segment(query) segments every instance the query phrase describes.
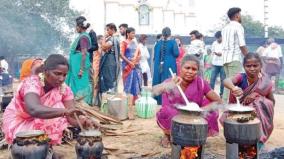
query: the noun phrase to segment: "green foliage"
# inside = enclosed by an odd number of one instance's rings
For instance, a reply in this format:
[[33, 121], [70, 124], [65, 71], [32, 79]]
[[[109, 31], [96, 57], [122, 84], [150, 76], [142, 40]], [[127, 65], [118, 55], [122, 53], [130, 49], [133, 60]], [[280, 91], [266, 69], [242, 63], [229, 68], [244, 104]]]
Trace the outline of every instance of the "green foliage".
[[56, 53], [56, 48], [62, 48], [66, 54], [69, 46], [69, 36], [72, 32], [67, 32], [62, 30], [67, 28], [74, 30], [74, 18], [80, 14], [69, 8], [69, 0], [0, 0], [0, 41], [1, 43], [0, 48], [0, 52], [6, 56], [8, 60], [17, 55], [21, 55], [25, 54], [29, 55], [39, 55], [46, 56], [51, 53]]
[[249, 15], [246, 15], [242, 16], [242, 22], [245, 32], [245, 34], [246, 36], [251, 38], [262, 37], [264, 36], [264, 25], [259, 21], [253, 20], [253, 18]]
[[[261, 22], [253, 19], [252, 16], [248, 15], [243, 15], [242, 18], [242, 24], [244, 28], [246, 37], [253, 38], [260, 38], [264, 37], [264, 24]], [[268, 31], [269, 37], [278, 38], [284, 38], [284, 30], [282, 27], [278, 26], [272, 26], [268, 28]], [[221, 23], [220, 23], [214, 27], [216, 28], [210, 31], [211, 33], [215, 33], [216, 31], [220, 30], [228, 23], [228, 19], [227, 16], [223, 16], [222, 18], [221, 16]]]

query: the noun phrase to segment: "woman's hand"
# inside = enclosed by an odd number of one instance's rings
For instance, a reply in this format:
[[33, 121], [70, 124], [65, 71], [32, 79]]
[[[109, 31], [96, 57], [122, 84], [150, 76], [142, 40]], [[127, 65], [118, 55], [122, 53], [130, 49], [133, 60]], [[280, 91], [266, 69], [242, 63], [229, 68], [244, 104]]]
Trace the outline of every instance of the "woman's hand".
[[239, 97], [243, 95], [243, 90], [240, 88], [236, 86], [232, 89], [231, 90], [232, 94], [236, 97]]
[[33, 75], [37, 75], [42, 72], [43, 72], [43, 64], [44, 64], [43, 60], [35, 60], [31, 68], [31, 74]]
[[80, 115], [82, 116], [79, 116], [80, 123], [81, 123], [84, 128], [89, 129], [93, 129], [100, 128], [100, 124], [97, 122], [86, 116]]
[[135, 69], [135, 63], [134, 63], [130, 61], [129, 64], [133, 70], [134, 67]]
[[163, 86], [164, 84], [164, 89], [168, 92], [174, 89], [174, 87], [175, 89], [178, 84], [179, 86], [182, 81], [182, 78], [178, 76], [174, 76], [174, 78], [173, 76], [170, 82], [164, 82]]
[[83, 70], [81, 68], [78, 74], [78, 78], [80, 79], [81, 78], [83, 74]]
[[64, 115], [68, 117], [72, 117], [73, 118], [75, 113], [77, 113], [75, 114], [79, 116], [80, 115], [84, 115], [86, 114], [82, 111], [76, 108], [68, 108], [70, 109], [66, 109], [66, 112], [65, 110]]

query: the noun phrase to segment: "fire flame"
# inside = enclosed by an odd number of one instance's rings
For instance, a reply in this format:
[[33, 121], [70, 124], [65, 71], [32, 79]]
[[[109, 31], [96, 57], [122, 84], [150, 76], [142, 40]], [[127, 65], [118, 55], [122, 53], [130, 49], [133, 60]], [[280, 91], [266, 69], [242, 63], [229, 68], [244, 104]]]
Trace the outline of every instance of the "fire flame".
[[181, 154], [180, 159], [197, 159], [199, 156], [198, 151], [200, 147], [201, 146], [197, 146], [193, 147], [185, 147], [181, 150]]
[[239, 159], [252, 159], [256, 158], [257, 154], [257, 150], [256, 145], [245, 145], [240, 149], [239, 147]]

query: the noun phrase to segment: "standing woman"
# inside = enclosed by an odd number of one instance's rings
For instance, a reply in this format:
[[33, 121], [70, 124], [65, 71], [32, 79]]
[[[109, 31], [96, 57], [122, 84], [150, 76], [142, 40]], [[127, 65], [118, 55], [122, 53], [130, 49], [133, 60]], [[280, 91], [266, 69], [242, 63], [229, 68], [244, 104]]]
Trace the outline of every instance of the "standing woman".
[[79, 98], [84, 97], [84, 101], [90, 105], [92, 104], [92, 97], [93, 97], [90, 80], [89, 77], [89, 73], [91, 66], [88, 49], [90, 48], [91, 44], [91, 40], [89, 35], [86, 31], [88, 27], [89, 29], [90, 24], [86, 22], [86, 17], [80, 16], [76, 19], [76, 29], [77, 33], [79, 33], [78, 37], [75, 39], [71, 45], [69, 59], [70, 68], [66, 79], [66, 83], [70, 86], [76, 98]]
[[103, 93], [109, 91], [114, 91], [116, 86], [117, 86], [117, 80], [119, 72], [120, 67], [119, 54], [119, 44], [118, 37], [114, 36], [117, 31], [115, 24], [111, 23], [110, 23], [106, 25], [106, 34], [103, 38], [101, 46], [102, 51], [104, 52], [102, 55], [100, 64], [99, 83], [100, 89], [100, 93]]
[[140, 64], [142, 72], [143, 78], [143, 82], [144, 86], [148, 86], [148, 80], [151, 79], [151, 73], [150, 68], [148, 62], [149, 57], [150, 59], [150, 55], [148, 49], [146, 45], [147, 36], [148, 35], [142, 34], [139, 39], [139, 48], [141, 52], [141, 57]]
[[93, 93], [95, 101], [94, 100], [94, 105], [98, 105], [97, 97], [98, 93], [99, 86], [98, 85], [99, 80], [100, 64], [101, 57], [103, 52], [102, 51], [101, 45], [102, 43], [103, 37], [102, 35], [98, 35], [97, 37], [98, 45], [98, 50], [95, 51], [93, 55], [93, 66], [92, 64], [93, 70]]
[[123, 70], [122, 75], [124, 87], [124, 92], [128, 94], [129, 119], [133, 119], [134, 117], [134, 109], [133, 104], [134, 106], [134, 101], [137, 97], [141, 90], [142, 79], [141, 78], [142, 76], [139, 63], [140, 62], [141, 54], [140, 50], [137, 43], [135, 39], [135, 29], [131, 27], [129, 27], [126, 31], [126, 40], [122, 41], [120, 46], [121, 50], [121, 58], [123, 59], [122, 64], [122, 68]]
[[[171, 31], [169, 27], [165, 27], [162, 31], [162, 33], [163, 39], [157, 42], [154, 48], [154, 72], [152, 85], [154, 86], [161, 83], [165, 80], [172, 76], [171, 75], [169, 71], [170, 67], [175, 74], [177, 71], [176, 59], [179, 55], [179, 52], [177, 44], [175, 40], [174, 39], [170, 39], [171, 35]], [[155, 97], [159, 105], [161, 104], [161, 96], [156, 96], [158, 97]]]

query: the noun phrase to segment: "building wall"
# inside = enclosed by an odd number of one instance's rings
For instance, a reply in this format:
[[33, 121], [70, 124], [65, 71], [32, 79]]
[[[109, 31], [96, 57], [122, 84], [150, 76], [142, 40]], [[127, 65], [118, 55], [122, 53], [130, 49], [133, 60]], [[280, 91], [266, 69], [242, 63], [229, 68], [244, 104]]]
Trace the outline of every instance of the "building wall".
[[[92, 28], [96, 30], [100, 34], [104, 34], [104, 27], [107, 23], [114, 22], [117, 26], [122, 23], [126, 23], [130, 26], [135, 27], [137, 34], [154, 34], [161, 33], [162, 27], [169, 26], [172, 30], [172, 34], [187, 35], [191, 31], [189, 30], [197, 29], [195, 24], [196, 18], [194, 11], [194, 0], [129, 0], [80, 0], [80, 5], [77, 0], [72, 0], [70, 5], [84, 14], [91, 23]], [[151, 10], [149, 16], [149, 25], [139, 25], [139, 15], [137, 9], [140, 4], [147, 4]]]

